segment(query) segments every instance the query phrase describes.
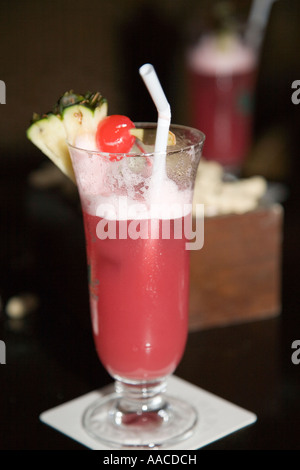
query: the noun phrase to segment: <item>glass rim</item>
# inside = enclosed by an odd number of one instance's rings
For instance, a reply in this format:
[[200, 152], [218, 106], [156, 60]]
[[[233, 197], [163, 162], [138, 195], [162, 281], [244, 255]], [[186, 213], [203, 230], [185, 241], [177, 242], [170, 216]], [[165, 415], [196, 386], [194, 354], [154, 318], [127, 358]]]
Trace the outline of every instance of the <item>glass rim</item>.
[[[71, 148], [88, 153], [94, 155], [98, 155], [110, 157], [113, 156], [118, 157], [117, 160], [126, 157], [145, 157], [149, 158], [154, 157], [158, 155], [172, 155], [184, 152], [203, 145], [205, 141], [206, 137], [204, 133], [198, 129], [188, 126], [181, 125], [175, 124], [170, 124], [170, 130], [185, 130], [193, 133], [198, 134], [199, 140], [194, 143], [183, 145], [182, 147], [172, 150], [172, 146], [168, 146], [167, 151], [165, 152], [141, 152], [131, 151], [127, 153], [117, 152], [104, 152], [100, 150], [91, 150], [77, 146], [72, 144], [67, 141], [67, 145]], [[157, 123], [153, 122], [133, 122], [137, 128], [157, 128]]]

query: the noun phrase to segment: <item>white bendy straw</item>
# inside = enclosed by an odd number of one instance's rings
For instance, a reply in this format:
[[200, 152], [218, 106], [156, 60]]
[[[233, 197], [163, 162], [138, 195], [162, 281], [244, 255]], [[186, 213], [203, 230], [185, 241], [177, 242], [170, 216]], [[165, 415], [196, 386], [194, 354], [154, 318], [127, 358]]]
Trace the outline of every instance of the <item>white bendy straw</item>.
[[169, 130], [171, 118], [171, 112], [170, 107], [153, 65], [147, 63], [140, 67], [139, 72], [149, 92], [156, 107], [158, 114], [157, 128], [154, 152], [158, 154], [154, 159], [152, 175], [152, 187], [158, 192], [163, 178], [166, 171], [166, 154]]
[[277, 0], [253, 0], [249, 15], [248, 22], [245, 35], [246, 42], [253, 47], [258, 51], [259, 51], [261, 44], [263, 40], [265, 29], [267, 25], [273, 4]]

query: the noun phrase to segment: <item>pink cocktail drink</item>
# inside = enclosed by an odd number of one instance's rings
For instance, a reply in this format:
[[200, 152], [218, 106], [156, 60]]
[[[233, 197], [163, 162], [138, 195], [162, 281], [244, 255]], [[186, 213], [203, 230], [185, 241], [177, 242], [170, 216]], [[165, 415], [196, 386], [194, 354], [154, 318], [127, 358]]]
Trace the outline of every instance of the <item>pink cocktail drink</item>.
[[[178, 365], [184, 350], [187, 334], [189, 285], [189, 251], [185, 248], [186, 238], [174, 239], [174, 224], [188, 225], [188, 216], [183, 219], [158, 221], [159, 236], [155, 239], [151, 238], [151, 219], [140, 220], [138, 229], [144, 232], [145, 238], [107, 239], [99, 240], [96, 236], [98, 224], [104, 221], [98, 217], [85, 213], [84, 218], [87, 246], [89, 274], [90, 301], [95, 345], [101, 361], [112, 376], [124, 377], [131, 380], [151, 380], [171, 374]], [[119, 234], [121, 230], [128, 233], [131, 221], [116, 221], [116, 233]], [[170, 239], [162, 239], [162, 223], [170, 225]]]
[[94, 340], [98, 355], [104, 366], [115, 381], [113, 392], [102, 395], [83, 412], [82, 428], [93, 438], [113, 447], [151, 448], [175, 443], [189, 436], [197, 424], [197, 413], [193, 406], [183, 399], [166, 394], [167, 379], [175, 370], [183, 354], [188, 333], [189, 250], [201, 248], [203, 240], [203, 225], [200, 229], [199, 245], [196, 229], [196, 243], [189, 243], [195, 238], [192, 226], [193, 189], [205, 136], [201, 131], [182, 126], [170, 126], [170, 108], [152, 65], [147, 63], [139, 69], [158, 109], [158, 125], [146, 123], [135, 124], [125, 115], [107, 115], [107, 102], [100, 92], [79, 94], [70, 91], [63, 94], [49, 113], [41, 116], [35, 113], [27, 134], [28, 138], [64, 172], [77, 186], [83, 212], [89, 280], [90, 306]]
[[[136, 144], [129, 153], [121, 154], [106, 153], [91, 149], [89, 137], [80, 136], [74, 145], [69, 145], [83, 212], [89, 279], [90, 304], [94, 341], [99, 358], [106, 369], [115, 380], [116, 395], [109, 395], [87, 409], [83, 420], [85, 429], [94, 437], [110, 444], [122, 446], [152, 447], [182, 439], [188, 435], [196, 424], [197, 416], [192, 406], [179, 398], [168, 396], [164, 393], [168, 376], [174, 372], [184, 352], [188, 329], [189, 271], [189, 241], [192, 230], [192, 215], [193, 189], [204, 138], [200, 131], [181, 126], [171, 126], [171, 131], [176, 138], [168, 148], [165, 155], [154, 153], [154, 144]], [[164, 172], [158, 180], [153, 177], [156, 158], [165, 158]], [[143, 123], [141, 127], [150, 135], [155, 135], [157, 126]]]

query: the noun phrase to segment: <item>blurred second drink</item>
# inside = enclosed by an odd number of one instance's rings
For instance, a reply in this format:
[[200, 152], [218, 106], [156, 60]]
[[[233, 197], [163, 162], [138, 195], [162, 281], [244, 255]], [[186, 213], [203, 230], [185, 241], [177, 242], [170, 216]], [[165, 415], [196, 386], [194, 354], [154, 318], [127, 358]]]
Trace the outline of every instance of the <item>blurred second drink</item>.
[[217, 34], [212, 33], [203, 36], [195, 46], [188, 51], [187, 63], [189, 80], [188, 85], [190, 108], [192, 119], [191, 125], [204, 131], [207, 137], [204, 154], [205, 159], [217, 161], [230, 170], [239, 171], [243, 164], [251, 146], [252, 140], [253, 114], [253, 100], [256, 78], [256, 67], [257, 63], [255, 51], [243, 42], [239, 35], [231, 33]]

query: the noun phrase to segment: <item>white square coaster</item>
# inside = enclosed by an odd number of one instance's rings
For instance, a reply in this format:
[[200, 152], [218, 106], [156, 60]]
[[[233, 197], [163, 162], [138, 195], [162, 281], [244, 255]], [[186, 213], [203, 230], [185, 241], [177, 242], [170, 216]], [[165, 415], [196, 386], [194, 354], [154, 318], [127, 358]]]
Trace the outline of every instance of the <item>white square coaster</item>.
[[[255, 422], [257, 418], [255, 414], [244, 409], [210, 393], [175, 376], [171, 376], [168, 380], [167, 393], [182, 397], [194, 405], [198, 412], [199, 418], [197, 426], [192, 436], [186, 440], [163, 450], [196, 450], [240, 429]], [[98, 398], [108, 392], [108, 388], [94, 391], [44, 412], [40, 416], [41, 421], [92, 450], [109, 450], [110, 448], [100, 443], [89, 436], [82, 427], [82, 416], [85, 409]]]

